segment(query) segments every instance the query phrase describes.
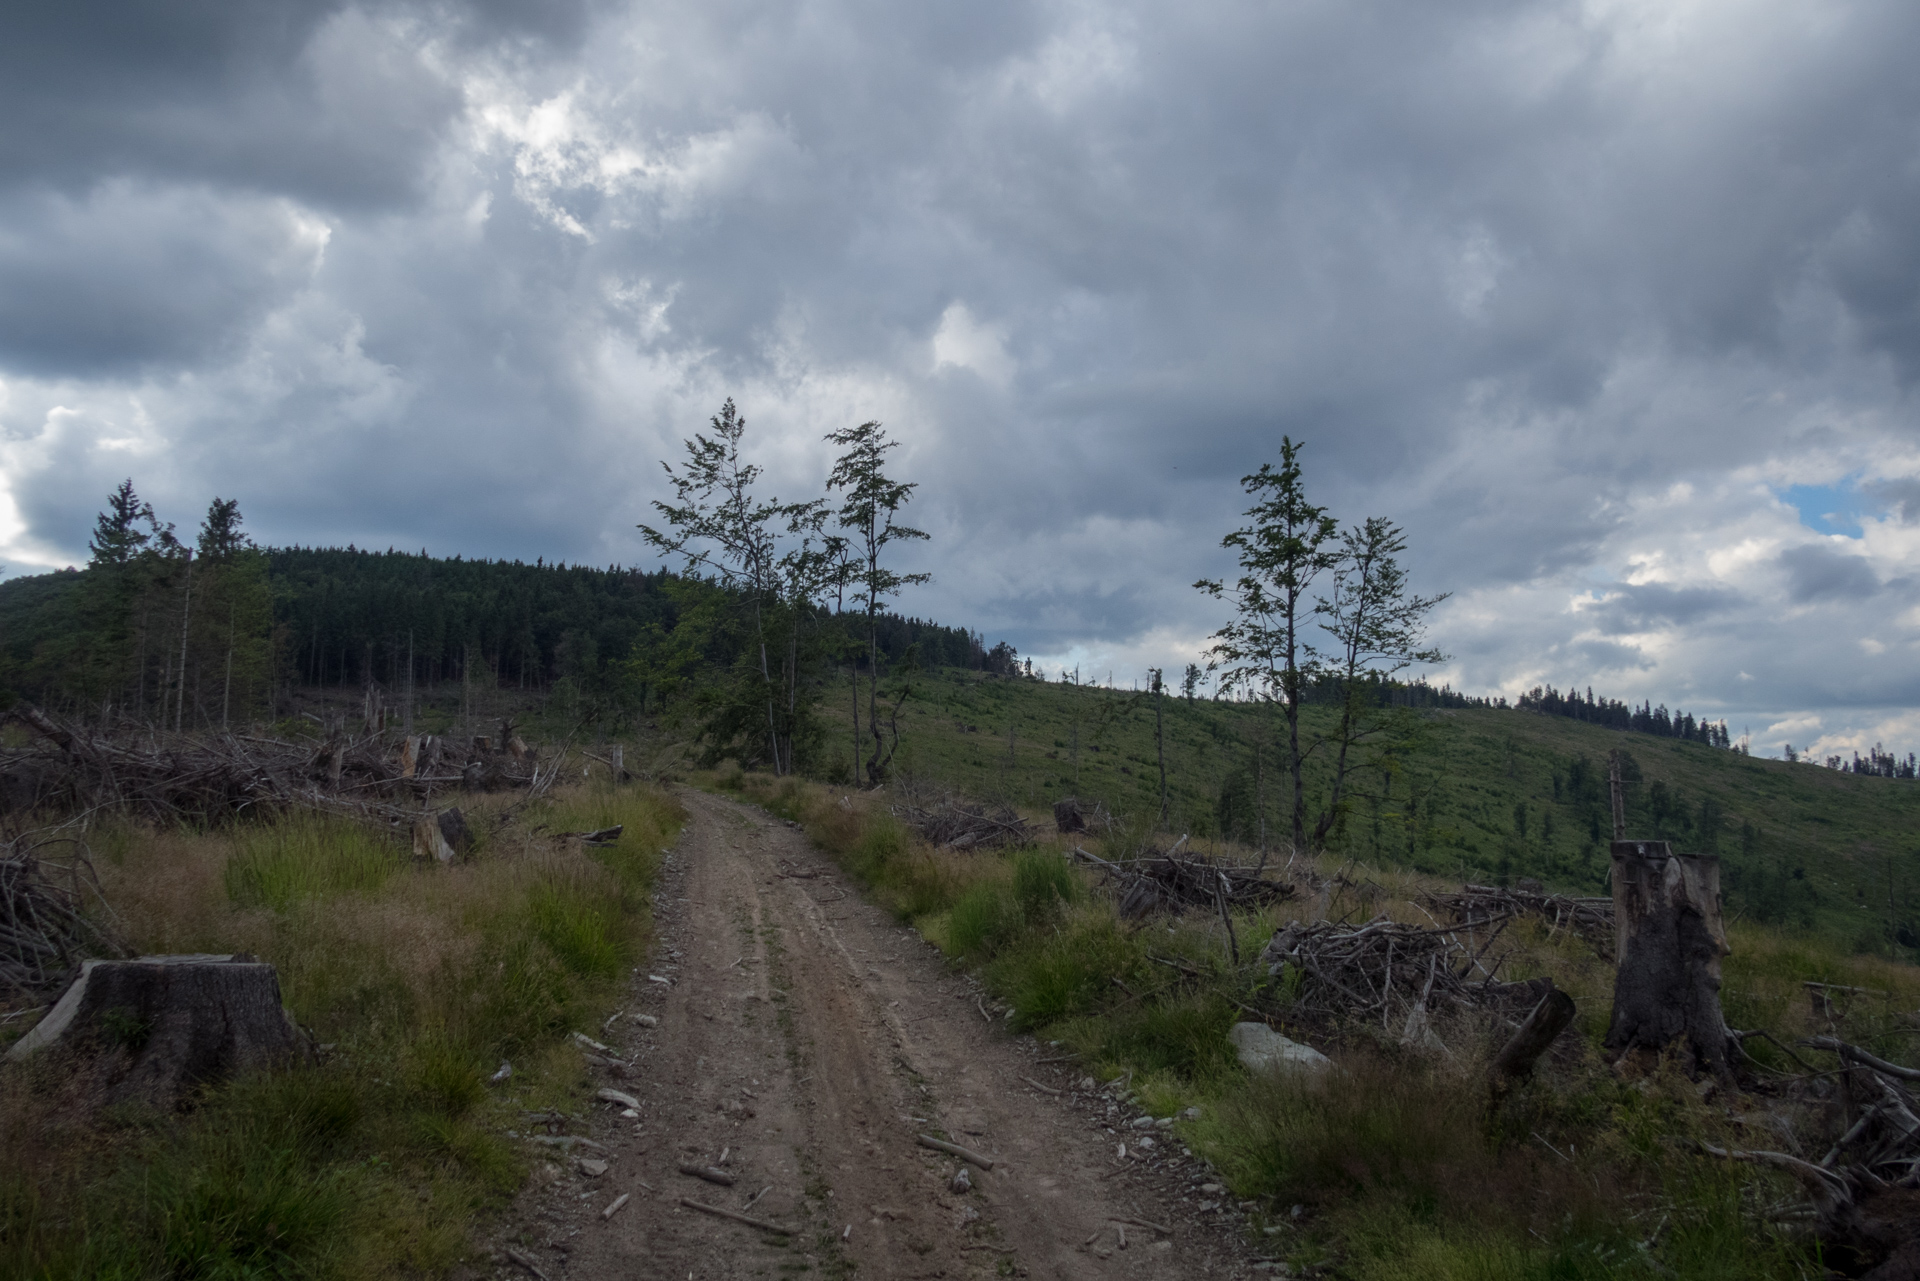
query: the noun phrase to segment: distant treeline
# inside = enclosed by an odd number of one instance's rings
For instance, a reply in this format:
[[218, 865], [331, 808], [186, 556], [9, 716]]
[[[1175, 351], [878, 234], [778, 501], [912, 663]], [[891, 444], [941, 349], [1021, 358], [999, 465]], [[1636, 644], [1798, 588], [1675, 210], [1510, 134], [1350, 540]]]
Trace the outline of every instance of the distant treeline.
[[[1914, 781], [1919, 763], [1911, 752], [1903, 759], [1876, 744], [1865, 758], [1854, 752], [1850, 762], [1840, 755], [1829, 755], [1824, 760], [1825, 767], [1841, 772]], [[1784, 748], [1784, 756], [1790, 762], [1822, 763], [1819, 758], [1805, 755], [1788, 743]]]
[[[292, 669], [299, 683], [356, 685], [372, 678], [397, 688], [410, 669], [419, 684], [459, 678], [470, 661], [504, 685], [539, 689], [568, 677], [579, 678], [631, 654], [636, 645], [675, 631], [694, 597], [721, 589], [671, 572], [550, 563], [431, 557], [423, 553], [365, 551], [351, 548], [273, 548], [267, 555]], [[977, 633], [917, 619], [883, 616], [879, 628], [882, 659], [897, 662], [913, 644], [923, 664], [984, 669], [992, 656]], [[866, 663], [849, 645], [848, 662]]]
[[[348, 548], [271, 548], [258, 552], [272, 605], [245, 620], [263, 657], [243, 707], [236, 695], [232, 715], [277, 714], [283, 693], [298, 686], [362, 687], [372, 680], [394, 691], [468, 680], [643, 705], [663, 687], [648, 670], [658, 662], [683, 678], [707, 662], [724, 661], [727, 642], [699, 620], [730, 596], [710, 583], [664, 571], [453, 557]], [[0, 582], [0, 687], [73, 714], [123, 713], [147, 718], [160, 710], [154, 690], [178, 679], [165, 670], [160, 620], [171, 617], [176, 651], [183, 605], [150, 589], [133, 605], [103, 592], [106, 579], [126, 577], [124, 566], [100, 564]], [[976, 631], [885, 614], [877, 627], [882, 662], [896, 665], [912, 650], [918, 664], [1015, 673], [1015, 652], [1005, 643], [989, 648]], [[849, 634], [840, 666], [867, 666], [867, 653], [852, 641], [853, 615], [827, 616], [820, 625]], [[225, 709], [212, 693], [184, 700], [187, 720], [221, 724]], [[118, 659], [99, 651], [138, 644], [158, 657]], [[184, 583], [184, 552], [154, 562]], [[230, 610], [192, 612], [225, 627]], [[219, 668], [226, 651], [209, 649], [208, 669]]]
[[1521, 695], [1516, 708], [1565, 717], [1611, 728], [1685, 740], [1721, 748], [1731, 748], [1732, 742], [1725, 722], [1697, 720], [1690, 714], [1644, 703], [1639, 707], [1616, 700], [1595, 697], [1590, 686], [1583, 695], [1577, 689], [1562, 693], [1549, 686], [1535, 688]]

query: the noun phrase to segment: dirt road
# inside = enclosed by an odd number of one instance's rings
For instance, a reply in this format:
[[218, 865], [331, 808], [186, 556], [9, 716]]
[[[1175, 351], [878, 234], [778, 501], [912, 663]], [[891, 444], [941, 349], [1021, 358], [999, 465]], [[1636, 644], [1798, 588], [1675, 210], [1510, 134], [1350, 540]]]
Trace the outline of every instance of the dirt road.
[[[637, 973], [629, 1011], [599, 1038], [634, 1068], [601, 1081], [637, 1100], [636, 1117], [603, 1103], [591, 1123], [592, 1148], [555, 1156], [518, 1207], [518, 1264], [500, 1247], [504, 1275], [531, 1263], [552, 1278], [713, 1278], [857, 1274], [867, 1278], [1174, 1278], [1248, 1275], [1247, 1252], [1217, 1189], [1168, 1132], [1134, 1128], [1137, 1117], [1030, 1038], [1009, 1036], [967, 978], [952, 973], [936, 950], [861, 897], [799, 831], [757, 809], [689, 790], [680, 793], [692, 816], [659, 883], [657, 956]], [[972, 1191], [951, 1188], [961, 1160], [919, 1146], [916, 1135], [935, 1131], [994, 1160], [993, 1169], [971, 1168]], [[788, 1237], [687, 1207], [683, 1198], [794, 1229]], [[680, 1163], [717, 1167], [733, 1181], [726, 1187], [680, 1173]], [[583, 1172], [580, 1158], [606, 1160], [605, 1174]], [[600, 1213], [621, 1193], [632, 1198], [609, 1219]]]

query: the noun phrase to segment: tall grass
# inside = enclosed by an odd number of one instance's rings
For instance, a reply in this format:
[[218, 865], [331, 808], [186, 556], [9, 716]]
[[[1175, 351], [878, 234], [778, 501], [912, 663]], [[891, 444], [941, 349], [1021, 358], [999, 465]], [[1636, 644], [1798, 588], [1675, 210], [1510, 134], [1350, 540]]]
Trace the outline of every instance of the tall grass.
[[[206, 1095], [175, 1117], [96, 1112], [87, 1105], [88, 1080], [48, 1054], [0, 1075], [0, 1278], [187, 1277], [389, 1277], [445, 1274], [464, 1257], [473, 1216], [505, 1203], [526, 1173], [522, 1154], [499, 1135], [520, 1106], [575, 1108], [587, 1079], [565, 1033], [593, 1026], [648, 940], [648, 893], [660, 853], [683, 818], [676, 802], [656, 789], [604, 786], [569, 789], [494, 832], [478, 858], [448, 867], [416, 865], [398, 843], [336, 820], [302, 816], [227, 833], [137, 832], [100, 864], [104, 887], [137, 947], [145, 951], [249, 951], [276, 965], [289, 1010], [331, 1050], [315, 1065], [245, 1078]], [[540, 833], [626, 825], [616, 845], [592, 850]], [[472, 818], [489, 830], [498, 799], [481, 799]], [[502, 1058], [515, 1066], [504, 1090], [487, 1083]]]
[[328, 814], [293, 814], [269, 826], [246, 828], [237, 833], [223, 875], [229, 899], [238, 907], [259, 906], [283, 914], [299, 901], [322, 900], [346, 893], [373, 893], [406, 867], [409, 849], [360, 823]]

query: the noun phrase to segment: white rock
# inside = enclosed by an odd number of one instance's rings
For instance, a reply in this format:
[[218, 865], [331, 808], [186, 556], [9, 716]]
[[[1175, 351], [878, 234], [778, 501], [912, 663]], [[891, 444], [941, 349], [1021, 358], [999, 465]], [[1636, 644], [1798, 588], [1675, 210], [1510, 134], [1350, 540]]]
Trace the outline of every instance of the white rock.
[[624, 1108], [638, 1110], [638, 1100], [632, 1096], [622, 1092], [608, 1088], [603, 1088], [597, 1091], [597, 1098]]
[[1136, 1119], [1131, 1123], [1131, 1127], [1135, 1129], [1150, 1129], [1154, 1127], [1156, 1123], [1154, 1118], [1150, 1116], [1143, 1116]]
[[952, 1193], [963, 1194], [968, 1192], [973, 1188], [968, 1167], [962, 1166], [950, 1180], [949, 1189]]
[[1319, 1051], [1281, 1035], [1263, 1024], [1243, 1022], [1234, 1025], [1229, 1034], [1237, 1049], [1240, 1062], [1250, 1070], [1259, 1071], [1267, 1070], [1300, 1071], [1317, 1074], [1333, 1066], [1332, 1061]]
[[654, 1027], [658, 1026], [659, 1020], [656, 1016], [649, 1014], [636, 1014], [632, 1016], [634, 1022], [647, 1027]]
[[1171, 1128], [1174, 1122], [1174, 1117], [1170, 1117], [1160, 1118], [1155, 1121], [1156, 1128], [1164, 1129]]
[[606, 1161], [596, 1159], [582, 1158], [577, 1163], [580, 1172], [588, 1177], [596, 1178], [605, 1174], [609, 1167]]

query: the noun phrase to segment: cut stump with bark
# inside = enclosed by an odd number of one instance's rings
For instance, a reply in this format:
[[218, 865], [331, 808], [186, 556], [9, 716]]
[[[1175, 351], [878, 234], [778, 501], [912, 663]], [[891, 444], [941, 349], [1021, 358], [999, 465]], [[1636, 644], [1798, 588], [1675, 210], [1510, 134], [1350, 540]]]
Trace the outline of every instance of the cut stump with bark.
[[1691, 1067], [1724, 1078], [1731, 1075], [1732, 1042], [1720, 1004], [1721, 960], [1728, 952], [1720, 909], [1718, 857], [1674, 853], [1668, 842], [1616, 840], [1611, 845], [1617, 968], [1613, 1013], [1605, 1047], [1619, 1054], [1640, 1050], [1658, 1053], [1684, 1042]]
[[7, 1055], [14, 1061], [57, 1046], [100, 1062], [104, 1069], [104, 1102], [138, 1101], [168, 1111], [185, 1101], [196, 1087], [225, 1080], [241, 1073], [311, 1059], [312, 1047], [282, 1006], [276, 968], [243, 955], [150, 956], [126, 961], [88, 961], [57, 1004]]

